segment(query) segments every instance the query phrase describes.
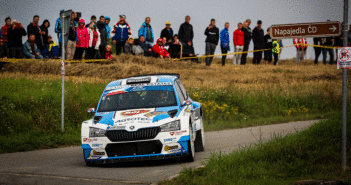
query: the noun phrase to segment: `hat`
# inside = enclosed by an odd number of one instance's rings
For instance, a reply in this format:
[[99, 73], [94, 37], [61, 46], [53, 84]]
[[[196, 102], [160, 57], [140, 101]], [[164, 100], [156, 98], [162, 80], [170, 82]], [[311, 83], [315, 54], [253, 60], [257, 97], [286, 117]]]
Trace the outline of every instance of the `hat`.
[[168, 21], [167, 20], [166, 25], [170, 25], [172, 24]]
[[125, 15], [119, 15], [119, 17], [127, 18], [126, 17]]
[[263, 21], [259, 20], [258, 19], [257, 24], [262, 24], [262, 22]]
[[163, 40], [164, 39], [160, 38], [157, 40], [157, 44], [159, 42], [163, 42]]

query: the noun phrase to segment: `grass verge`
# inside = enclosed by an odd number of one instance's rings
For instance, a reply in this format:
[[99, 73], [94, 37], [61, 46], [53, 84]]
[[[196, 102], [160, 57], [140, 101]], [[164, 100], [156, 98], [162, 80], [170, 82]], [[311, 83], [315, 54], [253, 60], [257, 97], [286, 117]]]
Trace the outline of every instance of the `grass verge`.
[[[341, 165], [341, 132], [341, 115], [336, 115], [329, 119], [316, 124], [307, 129], [296, 134], [284, 137], [274, 136], [272, 140], [266, 143], [260, 144], [255, 144], [248, 147], [242, 148], [229, 154], [213, 153], [210, 158], [206, 163], [205, 167], [198, 169], [184, 169], [179, 176], [171, 180], [160, 182], [161, 185], [174, 184], [257, 184], [261, 185], [264, 184], [293, 184], [297, 181], [312, 179], [328, 179], [338, 181], [338, 184], [346, 184], [351, 183], [351, 170], [350, 168], [343, 172]], [[351, 141], [351, 127], [349, 124], [347, 129], [348, 141]], [[347, 158], [349, 167], [351, 164], [351, 154]], [[351, 152], [351, 145], [347, 145], [348, 154]], [[347, 117], [351, 116], [350, 110]]]

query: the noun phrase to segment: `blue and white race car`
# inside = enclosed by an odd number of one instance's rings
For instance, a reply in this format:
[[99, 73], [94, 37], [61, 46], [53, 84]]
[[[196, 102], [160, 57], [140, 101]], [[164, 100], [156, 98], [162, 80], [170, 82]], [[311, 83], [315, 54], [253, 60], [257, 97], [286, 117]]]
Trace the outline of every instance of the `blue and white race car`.
[[97, 109], [92, 108], [87, 111], [95, 114], [93, 119], [82, 122], [81, 135], [82, 147], [85, 161], [88, 166], [107, 163], [123, 161], [150, 160], [181, 157], [185, 161], [194, 161], [196, 152], [204, 151], [204, 147], [205, 141], [202, 114], [202, 108], [200, 103], [192, 101], [180, 80], [180, 75], [176, 74], [157, 74], [155, 75], [146, 75], [126, 78], [111, 82], [106, 87], [100, 99]]

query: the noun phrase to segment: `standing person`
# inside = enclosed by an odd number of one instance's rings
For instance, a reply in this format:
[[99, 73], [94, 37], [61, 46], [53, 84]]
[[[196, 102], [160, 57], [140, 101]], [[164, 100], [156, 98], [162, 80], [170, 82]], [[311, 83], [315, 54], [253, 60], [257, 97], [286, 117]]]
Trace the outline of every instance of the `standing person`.
[[161, 31], [160, 38], [162, 38], [166, 37], [167, 41], [168, 42], [172, 42], [173, 34], [173, 29], [171, 28], [171, 24], [168, 20], [166, 23], [166, 27]]
[[24, 43], [23, 48], [23, 53], [25, 58], [32, 59], [43, 59], [43, 57], [40, 53], [39, 49], [38, 49], [36, 44], [35, 41], [35, 36], [36, 35], [32, 34], [28, 37], [30, 38]]
[[105, 20], [106, 32], [106, 41], [110, 38], [111, 30], [111, 26], [110, 28], [109, 24], [111, 20], [112, 19], [108, 16], [105, 16]]
[[282, 51], [284, 46], [282, 40], [283, 39], [278, 39], [277, 41], [279, 44], [280, 50], [278, 56], [278, 60], [280, 60], [281, 54]]
[[46, 19], [45, 21], [44, 19], [42, 26], [41, 24], [40, 28], [42, 32], [43, 43], [45, 47], [48, 43], [48, 36], [49, 32], [48, 34], [48, 29], [50, 26], [50, 22]]
[[188, 14], [185, 18], [185, 22], [181, 24], [178, 32], [179, 39], [184, 46], [187, 45], [187, 41], [192, 40], [193, 40], [194, 35], [193, 31], [193, 27], [192, 26], [189, 22], [190, 22], [190, 17]]
[[[94, 22], [92, 22], [89, 26], [88, 30], [89, 38], [89, 46], [87, 54], [86, 58], [87, 57], [89, 59], [96, 59], [97, 57], [97, 52], [99, 51], [101, 39], [100, 34], [100, 32], [98, 31]], [[102, 54], [103, 56], [103, 53]]]
[[59, 51], [61, 56], [62, 50], [62, 31], [61, 18], [60, 20], [61, 14], [65, 11], [63, 10], [60, 11], [60, 16], [56, 21], [55, 26], [55, 30], [54, 28], [55, 33], [57, 33], [58, 40], [59, 44]]
[[116, 45], [116, 55], [119, 55], [122, 51], [123, 48], [126, 41], [129, 37], [129, 35], [132, 35], [132, 32], [130, 27], [128, 23], [125, 21], [126, 17], [125, 15], [120, 15], [120, 21], [115, 24], [112, 33], [114, 33], [115, 34], [112, 39], [114, 44]]
[[68, 37], [68, 40], [66, 50], [66, 59], [68, 60], [72, 60], [74, 56], [76, 48], [76, 44], [77, 34], [76, 28], [74, 24], [74, 12], [72, 12], [71, 20], [70, 25]]
[[248, 19], [244, 22], [243, 26], [244, 38], [244, 45], [243, 52], [246, 52], [242, 54], [241, 63], [241, 65], [245, 65], [246, 63], [247, 56], [247, 52], [249, 48], [249, 45], [251, 41], [252, 37], [252, 32], [250, 27], [249, 27], [251, 23], [251, 21], [252, 20]]
[[170, 54], [167, 51], [163, 46], [163, 40], [164, 39], [160, 38], [156, 41], [158, 42], [153, 46], [153, 49], [152, 47], [154, 54], [155, 52], [155, 57], [166, 58], [170, 58]]
[[96, 16], [94, 15], [92, 15], [90, 21], [91, 22], [84, 27], [88, 28], [90, 28], [88, 27], [92, 24], [90, 23], [95, 23], [96, 25]]
[[264, 37], [264, 49], [268, 49], [264, 51], [264, 56], [265, 64], [267, 65], [271, 63], [272, 61], [272, 40], [270, 36], [269, 29], [271, 28], [268, 28], [267, 31], [266, 35]]
[[[252, 32], [252, 37], [254, 44], [254, 50], [260, 50], [264, 49], [264, 32], [261, 26], [262, 26], [262, 22], [263, 21], [259, 20], [257, 21], [257, 25]], [[253, 64], [257, 64], [256, 65], [260, 64], [260, 63], [262, 59], [262, 55], [263, 51], [257, 51], [253, 53], [255, 54], [254, 55]]]
[[337, 64], [338, 53], [338, 47], [343, 47], [343, 33], [339, 36], [334, 37], [334, 46], [337, 47], [336, 49], [335, 47], [335, 59], [336, 59], [334, 63], [335, 64]]
[[297, 38], [293, 39], [293, 42], [297, 50], [296, 61], [296, 63], [301, 62], [304, 58], [303, 53], [304, 51], [304, 55], [306, 55], [307, 47], [307, 40], [306, 42], [305, 38]]
[[154, 41], [154, 37], [153, 30], [150, 24], [151, 20], [150, 17], [146, 17], [145, 20], [144, 24], [143, 22], [138, 32], [138, 36], [139, 38], [142, 34], [145, 38], [145, 40], [152, 44]]
[[[329, 54], [330, 59], [329, 64], [332, 65], [334, 61], [334, 53], [332, 48], [322, 48], [323, 62], [324, 65], [328, 64], [327, 63], [327, 51]], [[332, 37], [323, 37], [325, 38], [321, 38], [322, 44], [320, 45], [327, 47], [331, 47], [333, 46], [334, 38]]]
[[22, 24], [15, 20], [14, 20], [11, 25], [7, 30], [8, 45], [9, 51], [9, 57], [12, 58], [22, 58], [22, 52], [23, 46], [22, 41], [22, 37], [27, 35], [25, 34], [27, 34]]
[[222, 66], [225, 66], [225, 61], [227, 56], [227, 52], [230, 51], [230, 45], [229, 28], [229, 23], [227, 22], [225, 23], [225, 27], [222, 31], [221, 29], [220, 36], [221, 44], [222, 60]]
[[104, 57], [105, 49], [105, 48], [107, 44], [107, 33], [105, 20], [105, 16], [101, 15], [98, 22], [97, 21], [97, 25], [96, 25], [100, 34], [100, 38], [99, 53], [100, 58], [99, 56], [99, 58], [103, 59], [105, 56]]
[[76, 51], [74, 57], [74, 59], [82, 59], [83, 52], [89, 47], [89, 34], [86, 28], [85, 27], [85, 23], [84, 19], [81, 19], [78, 21], [77, 36]]
[[243, 52], [245, 42], [244, 41], [244, 32], [242, 30], [243, 26], [242, 23], [238, 23], [238, 27], [233, 33], [233, 34], [234, 52], [237, 53], [239, 52], [240, 54], [235, 54], [232, 61], [233, 65], [240, 65], [241, 63], [242, 58], [242, 54], [240, 52]]
[[5, 54], [8, 58], [9, 57], [9, 53], [8, 44], [7, 31], [9, 27], [10, 29], [11, 23], [11, 19], [10, 17], [6, 17], [5, 20], [5, 24], [6, 25], [2, 26], [1, 31], [1, 37], [3, 42], [3, 46], [2, 47], [5, 52]]
[[318, 46], [320, 46], [322, 41], [321, 42], [321, 38], [317, 37], [314, 37], [313, 40], [314, 45], [316, 45], [314, 48], [315, 53], [315, 57], [314, 64], [318, 65], [318, 59], [321, 53], [322, 49], [322, 48]]
[[44, 44], [42, 35], [45, 33], [41, 31], [41, 30], [38, 23], [39, 23], [39, 16], [37, 15], [36, 14], [33, 18], [33, 22], [31, 23], [27, 26], [27, 32], [29, 37], [32, 34], [36, 35], [35, 36], [35, 41], [36, 45], [40, 51], [44, 49]]
[[[205, 51], [205, 55], [213, 55], [218, 44], [219, 38], [219, 29], [216, 27], [215, 22], [216, 24], [215, 19], [211, 19], [210, 25], [206, 28], [204, 34], [207, 36], [205, 41], [206, 45]], [[206, 66], [210, 66], [212, 62], [213, 58], [213, 56], [209, 57], [206, 57]], [[187, 44], [183, 44], [183, 46], [189, 45]], [[182, 39], [181, 41], [183, 42]]]

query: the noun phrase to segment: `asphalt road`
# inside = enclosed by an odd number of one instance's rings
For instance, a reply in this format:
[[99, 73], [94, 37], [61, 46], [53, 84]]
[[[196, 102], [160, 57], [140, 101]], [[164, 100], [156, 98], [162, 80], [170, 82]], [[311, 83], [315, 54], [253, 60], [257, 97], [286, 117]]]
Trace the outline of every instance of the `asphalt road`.
[[216, 151], [229, 152], [236, 149], [240, 146], [250, 145], [250, 144], [269, 140], [274, 135], [287, 135], [306, 128], [319, 121], [302, 121], [275, 125], [261, 126], [239, 129], [210, 132], [205, 133], [206, 140], [205, 147], [205, 152], [197, 153], [195, 162], [185, 163], [178, 160], [167, 160], [139, 162], [120, 163], [103, 166], [93, 167], [87, 167], [84, 162], [82, 150], [80, 146], [24, 152], [5, 154], [0, 154], [0, 184], [64, 184], [68, 185], [73, 184], [150, 184], [174, 177], [185, 167], [199, 167], [205, 162], [212, 152]]

